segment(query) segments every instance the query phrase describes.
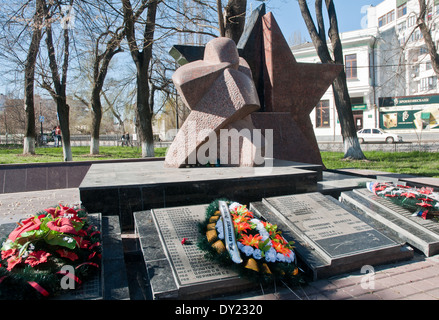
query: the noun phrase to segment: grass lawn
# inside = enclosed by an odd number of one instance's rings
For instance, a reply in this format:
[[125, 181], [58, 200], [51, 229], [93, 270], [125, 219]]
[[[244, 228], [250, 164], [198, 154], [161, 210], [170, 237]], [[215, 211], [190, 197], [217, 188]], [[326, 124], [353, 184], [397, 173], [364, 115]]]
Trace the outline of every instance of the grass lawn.
[[429, 177], [435, 177], [439, 178], [439, 153], [427, 152], [420, 152], [416, 151], [412, 152], [393, 152], [369, 151], [364, 153], [367, 159], [364, 161], [354, 161], [342, 160], [343, 153], [335, 152], [322, 152], [322, 156], [323, 162], [328, 169], [355, 168], [375, 170], [396, 173], [401, 173]]
[[[49, 147], [45, 148], [36, 148], [36, 154], [34, 155], [26, 156], [22, 155], [22, 148], [18, 146], [17, 147], [13, 146], [8, 148], [0, 147], [0, 164], [23, 163], [46, 162], [62, 162], [63, 160], [62, 148]], [[73, 161], [103, 160], [118, 159], [141, 158], [141, 149], [136, 147], [110, 147], [100, 146], [100, 155], [95, 155], [93, 156], [89, 154], [90, 148], [86, 146], [82, 147], [72, 147]], [[155, 148], [156, 157], [161, 157], [165, 156], [166, 148]]]
[[[439, 177], [439, 153], [423, 152], [393, 152], [372, 151], [368, 152], [364, 152], [368, 160], [362, 161], [347, 161], [342, 159], [344, 153], [334, 152], [322, 152], [323, 162], [328, 169], [353, 168], [367, 169], [397, 173], [402, 173], [430, 177]], [[23, 156], [21, 146], [11, 146], [7, 148], [0, 146], [0, 164], [22, 163], [45, 162], [62, 162], [62, 148], [36, 148], [36, 155], [30, 156]], [[72, 147], [73, 159], [75, 161], [118, 159], [141, 158], [141, 148], [133, 147], [100, 147], [100, 154], [96, 156], [89, 155], [89, 147]], [[165, 156], [166, 148], [156, 148], [156, 157], [161, 157]]]

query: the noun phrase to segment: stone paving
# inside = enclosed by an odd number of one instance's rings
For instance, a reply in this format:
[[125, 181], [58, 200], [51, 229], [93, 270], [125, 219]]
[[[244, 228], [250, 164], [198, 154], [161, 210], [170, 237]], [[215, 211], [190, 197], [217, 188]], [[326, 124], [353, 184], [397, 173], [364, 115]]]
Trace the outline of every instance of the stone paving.
[[439, 255], [427, 258], [416, 252], [414, 260], [394, 264], [379, 266], [374, 268], [374, 273], [363, 274], [359, 271], [354, 273], [350, 273], [327, 279], [318, 280], [310, 283], [306, 286], [289, 288], [283, 287], [277, 288], [277, 292], [273, 292], [262, 294], [262, 292], [232, 297], [232, 299], [253, 300], [439, 300]]

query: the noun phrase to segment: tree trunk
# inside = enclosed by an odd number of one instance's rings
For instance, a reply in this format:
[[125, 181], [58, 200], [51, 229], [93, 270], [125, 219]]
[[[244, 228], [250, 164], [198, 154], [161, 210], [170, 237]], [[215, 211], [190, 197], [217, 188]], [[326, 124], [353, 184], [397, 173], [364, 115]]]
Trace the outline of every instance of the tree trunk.
[[138, 126], [138, 133], [142, 149], [142, 157], [154, 157], [154, 145], [152, 125], [153, 111], [149, 103], [149, 97], [150, 93], [149, 84], [149, 66], [152, 56], [152, 50], [154, 39], [155, 23], [157, 7], [159, 0], [150, 0], [148, 3], [148, 8], [145, 27], [143, 37], [142, 51], [137, 47], [135, 35], [135, 24], [136, 20], [135, 16], [141, 16], [138, 11], [134, 16], [131, 4], [129, 0], [122, 0], [123, 5], [125, 28], [125, 32], [133, 61], [136, 65], [137, 75], [137, 105], [136, 114]]
[[27, 57], [25, 65], [25, 79], [24, 106], [26, 115], [25, 120], [25, 133], [23, 145], [23, 154], [35, 154], [35, 137], [36, 139], [35, 120], [34, 95], [35, 65], [39, 49], [42, 33], [41, 29], [42, 25], [44, 11], [42, 0], [36, 0], [36, 10], [33, 21], [33, 31], [32, 38]]
[[[329, 63], [344, 64], [343, 52], [338, 30], [338, 23], [335, 8], [332, 0], [325, 0], [330, 23], [329, 35], [331, 42], [334, 58], [332, 60], [326, 41], [325, 30], [322, 9], [322, 0], [316, 0], [315, 5], [318, 29], [315, 25], [310, 13], [306, 0], [298, 0], [302, 15], [318, 55], [322, 63]], [[340, 123], [344, 146], [344, 158], [360, 160], [365, 159], [364, 155], [359, 144], [353, 117], [352, 108], [346, 80], [346, 74], [343, 70], [337, 77], [332, 84], [335, 103]]]
[[101, 38], [108, 34], [107, 32], [100, 35], [96, 41], [95, 56], [93, 71], [93, 87], [91, 97], [92, 128], [91, 133], [90, 154], [94, 155], [99, 154], [99, 142], [100, 128], [102, 117], [102, 106], [100, 97], [104, 83], [112, 57], [119, 52], [124, 51], [119, 47], [123, 37], [123, 32], [119, 33], [115, 32], [109, 41], [108, 41], [106, 49], [102, 54], [99, 54], [99, 43]]
[[229, 1], [225, 9], [224, 25], [225, 33], [224, 31], [225, 37], [231, 38], [237, 44], [244, 30], [246, 13], [247, 0], [229, 0]]
[[439, 76], [439, 56], [434, 42], [432, 38], [431, 32], [425, 20], [426, 18], [427, 8], [425, 0], [419, 0], [420, 12], [419, 16], [417, 20], [418, 26], [422, 34], [429, 54], [431, 59], [432, 67], [436, 74]]
[[[63, 155], [64, 161], [72, 161], [72, 154], [70, 142], [69, 117], [69, 108], [66, 97], [66, 87], [69, 58], [69, 29], [67, 28], [63, 30], [63, 59], [61, 78], [58, 71], [58, 67], [53, 40], [52, 29], [51, 24], [48, 24], [46, 28], [46, 41], [49, 59], [49, 64], [52, 76], [53, 84], [54, 88], [50, 88], [47, 84], [46, 86], [56, 103], [62, 138]], [[48, 9], [46, 7], [46, 15], [49, 15]], [[71, 0], [70, 4], [71, 6], [74, 0]]]
[[139, 121], [139, 132], [138, 132], [141, 143], [142, 149], [142, 157], [154, 157], [155, 154], [154, 149], [154, 143], [152, 125], [152, 118], [153, 114], [150, 108], [149, 101], [150, 92], [149, 83], [149, 72], [148, 68], [149, 66], [149, 62], [148, 65], [140, 64], [138, 68], [137, 85], [137, 103], [136, 116]]
[[70, 139], [69, 120], [69, 106], [66, 101], [66, 97], [61, 97], [57, 99], [57, 110], [59, 118], [61, 133], [62, 138], [63, 156], [63, 160], [67, 162], [68, 161], [72, 161], [72, 155]]
[[91, 104], [92, 108], [91, 109], [92, 121], [90, 150], [90, 154], [95, 155], [99, 154], [99, 140], [100, 128], [102, 116], [102, 108], [100, 98], [100, 89], [97, 93], [94, 87], [92, 94]]

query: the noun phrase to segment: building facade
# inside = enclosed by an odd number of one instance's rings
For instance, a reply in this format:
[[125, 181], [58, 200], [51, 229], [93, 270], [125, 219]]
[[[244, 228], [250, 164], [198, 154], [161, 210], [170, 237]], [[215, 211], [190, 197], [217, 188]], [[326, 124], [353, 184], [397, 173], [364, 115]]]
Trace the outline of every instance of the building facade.
[[[437, 76], [431, 66], [431, 61], [420, 30], [416, 26], [416, 20], [419, 13], [419, 5], [417, 0], [386, 0], [376, 6], [370, 6], [367, 10], [367, 22], [364, 29], [341, 33], [345, 67], [354, 118], [357, 129], [379, 127], [383, 129], [409, 133], [415, 130], [431, 130], [438, 129], [439, 100], [438, 81]], [[311, 115], [317, 138], [321, 140], [340, 138], [341, 132], [331, 87], [325, 94]], [[307, 43], [291, 48], [298, 62], [321, 63], [312, 43]], [[428, 22], [434, 41], [439, 45], [439, 0], [431, 0], [428, 12]]]

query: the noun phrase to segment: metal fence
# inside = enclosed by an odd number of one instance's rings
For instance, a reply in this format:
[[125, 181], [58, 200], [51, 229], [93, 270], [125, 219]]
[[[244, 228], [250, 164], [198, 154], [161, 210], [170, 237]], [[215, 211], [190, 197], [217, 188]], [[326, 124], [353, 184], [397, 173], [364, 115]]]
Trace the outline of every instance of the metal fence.
[[[410, 152], [414, 151], [429, 152], [439, 152], [439, 142], [433, 141], [428, 141], [422, 142], [409, 142], [389, 144], [385, 143], [367, 143], [361, 144], [362, 151], [373, 151], [396, 152]], [[343, 143], [339, 142], [319, 142], [319, 147], [320, 151], [337, 152], [344, 152]]]
[[[122, 146], [122, 135], [117, 134], [113, 135], [100, 135], [100, 146]], [[9, 134], [7, 135], [0, 135], [0, 145], [10, 144], [15, 145], [23, 145], [24, 134]], [[72, 135], [70, 141], [72, 146], [90, 146], [91, 135]], [[41, 139], [39, 134], [36, 142], [38, 145], [51, 146], [55, 145], [52, 138], [51, 140], [48, 135], [47, 139]], [[171, 142], [155, 142], [155, 147], [169, 147]], [[129, 146], [137, 147], [141, 146], [138, 140], [133, 140], [131, 136]]]

